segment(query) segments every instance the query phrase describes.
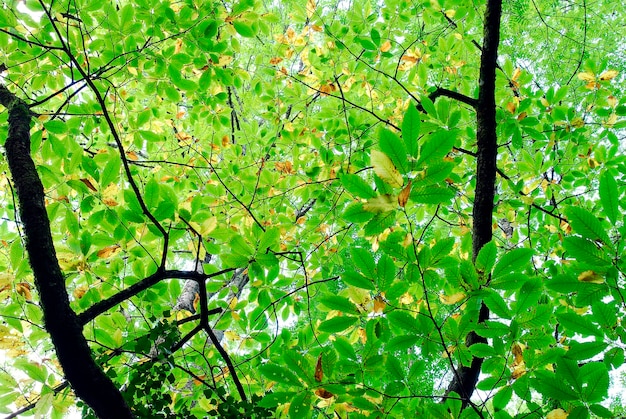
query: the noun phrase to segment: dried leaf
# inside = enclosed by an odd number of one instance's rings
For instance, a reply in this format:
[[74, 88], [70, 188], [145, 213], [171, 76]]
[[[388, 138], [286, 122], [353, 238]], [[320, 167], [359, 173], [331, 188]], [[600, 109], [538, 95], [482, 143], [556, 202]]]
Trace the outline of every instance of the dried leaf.
[[406, 204], [408, 201], [410, 194], [411, 191], [412, 181], [410, 180], [407, 185], [400, 193], [397, 198], [398, 202], [399, 205], [404, 208]]
[[314, 377], [317, 382], [321, 382], [323, 379], [322, 357], [322, 355], [320, 354], [317, 359], [316, 367], [315, 370]]
[[322, 388], [318, 388], [317, 390], [316, 388], [315, 394], [319, 397], [323, 399], [328, 399], [334, 397], [334, 394], [333, 394], [326, 390]]
[[16, 284], [16, 292], [21, 295], [28, 301], [32, 300], [31, 289], [31, 285], [25, 282], [20, 282]]
[[89, 179], [85, 178], [80, 178], [79, 180], [84, 184], [91, 190], [95, 192], [97, 192], [97, 190], [94, 185], [93, 185]]

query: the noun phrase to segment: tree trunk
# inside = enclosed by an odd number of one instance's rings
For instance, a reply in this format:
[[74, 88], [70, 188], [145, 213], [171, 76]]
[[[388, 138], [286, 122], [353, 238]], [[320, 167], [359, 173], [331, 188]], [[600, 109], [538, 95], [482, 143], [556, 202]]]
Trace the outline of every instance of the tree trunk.
[[8, 123], [9, 127], [8, 136], [5, 144], [6, 156], [15, 187], [25, 236], [26, 248], [38, 291], [46, 330], [50, 334], [59, 361], [70, 384], [76, 395], [89, 405], [100, 418], [107, 419], [133, 418], [132, 414], [120, 392], [92, 358], [90, 349], [82, 333], [82, 329], [75, 312], [71, 309], [64, 278], [58, 263], [50, 229], [50, 224], [44, 201], [44, 189], [30, 154], [30, 127], [31, 113], [25, 102], [18, 98], [3, 86], [0, 86], [0, 103], [9, 110]]
[[[476, 186], [473, 209], [473, 260], [475, 260], [481, 248], [492, 239], [492, 218], [495, 189], [497, 149], [495, 91], [495, 85], [497, 62], [497, 51], [499, 43], [502, 0], [488, 0], [484, 17], [484, 33], [479, 80], [479, 94], [476, 106], [477, 127], [476, 180]], [[470, 367], [462, 366], [456, 369], [456, 373], [447, 390], [446, 395], [454, 391], [462, 398], [463, 408], [467, 406], [476, 386], [483, 361], [483, 358], [473, 358]], [[466, 338], [466, 343], [468, 347], [476, 343], [487, 343], [486, 339], [479, 336], [474, 332], [470, 332]], [[482, 303], [479, 313], [478, 324], [486, 321], [489, 317], [489, 309]]]

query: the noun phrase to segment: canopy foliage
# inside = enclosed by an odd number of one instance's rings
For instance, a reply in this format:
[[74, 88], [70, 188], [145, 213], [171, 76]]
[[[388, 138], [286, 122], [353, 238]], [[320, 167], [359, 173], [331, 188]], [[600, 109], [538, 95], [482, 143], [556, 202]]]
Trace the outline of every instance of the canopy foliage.
[[[609, 418], [624, 413], [618, 383], [623, 377], [626, 308], [623, 139], [626, 117], [623, 5], [607, 1], [504, 0], [500, 19], [497, 0], [280, 1], [124, 0], [6, 1], [0, 9], [0, 138], [6, 152], [0, 162], [0, 352], [0, 413], [64, 417], [78, 408], [85, 417], [105, 416], [118, 407], [130, 417], [380, 417]], [[37, 221], [48, 227], [54, 248], [39, 240], [47, 231], [29, 226], [28, 216], [45, 205]], [[483, 152], [498, 158], [490, 179], [479, 174]], [[103, 402], [97, 382], [121, 398]], [[465, 373], [475, 366], [480, 373], [475, 384]], [[481, 141], [485, 134], [497, 142], [497, 149]], [[491, 24], [500, 39], [484, 37]], [[486, 197], [487, 213], [476, 208]]]

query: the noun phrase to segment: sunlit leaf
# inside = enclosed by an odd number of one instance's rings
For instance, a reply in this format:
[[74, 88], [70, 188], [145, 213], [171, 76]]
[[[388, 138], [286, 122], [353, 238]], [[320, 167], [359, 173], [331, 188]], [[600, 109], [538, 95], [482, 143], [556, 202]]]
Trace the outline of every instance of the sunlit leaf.
[[384, 153], [373, 149], [370, 156], [371, 158], [371, 162], [377, 175], [385, 182], [391, 186], [397, 188], [402, 186], [404, 182], [402, 176], [394, 165], [389, 157]]

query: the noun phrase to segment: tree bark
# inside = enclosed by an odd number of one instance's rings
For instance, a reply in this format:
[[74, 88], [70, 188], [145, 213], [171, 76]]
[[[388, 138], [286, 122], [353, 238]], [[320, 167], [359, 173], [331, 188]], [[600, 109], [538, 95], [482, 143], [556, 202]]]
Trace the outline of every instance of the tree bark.
[[[502, 7], [502, 0], [488, 0], [484, 17], [484, 34], [479, 79], [479, 93], [476, 105], [477, 131], [476, 176], [476, 187], [473, 208], [473, 232], [472, 240], [473, 260], [475, 260], [482, 247], [492, 239], [492, 229], [496, 174], [497, 145], [496, 122], [495, 87], [497, 60], [497, 53], [500, 36], [500, 26]], [[483, 358], [473, 358], [470, 367], [462, 366], [456, 369], [456, 373], [447, 390], [446, 395], [455, 391], [462, 399], [463, 409], [467, 406], [476, 386], [483, 362]], [[468, 347], [476, 343], [487, 343], [486, 339], [471, 331], [466, 338], [466, 343]], [[478, 317], [478, 324], [486, 321], [489, 317], [489, 309], [482, 303]]]
[[114, 419], [132, 418], [133, 414], [117, 388], [92, 358], [90, 349], [82, 333], [82, 326], [79, 322], [76, 313], [71, 309], [64, 278], [57, 259], [50, 229], [50, 224], [44, 201], [44, 189], [30, 154], [30, 122], [32, 114], [24, 101], [18, 98], [5, 87], [0, 85], [0, 103], [8, 109], [8, 136], [5, 144], [6, 156], [15, 186], [25, 238], [26, 248], [38, 292], [46, 330], [50, 335], [59, 361], [68, 380], [76, 395], [91, 407], [99, 418]]

